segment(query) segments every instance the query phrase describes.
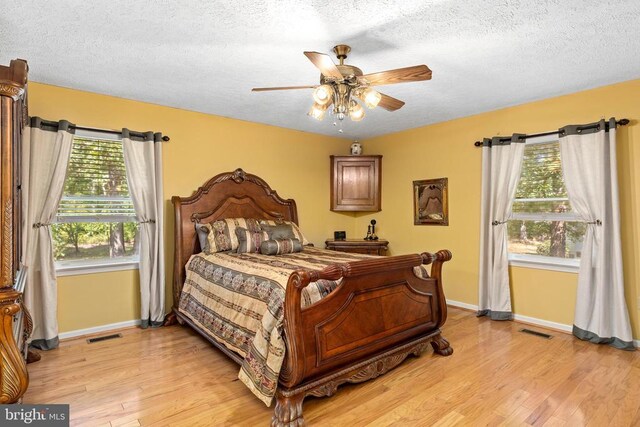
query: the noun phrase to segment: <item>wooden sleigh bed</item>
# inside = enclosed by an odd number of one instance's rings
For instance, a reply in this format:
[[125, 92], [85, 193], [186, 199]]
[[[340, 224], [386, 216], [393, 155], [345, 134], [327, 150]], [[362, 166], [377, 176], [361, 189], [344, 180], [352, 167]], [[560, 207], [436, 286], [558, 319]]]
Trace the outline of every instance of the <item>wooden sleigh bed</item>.
[[[283, 332], [286, 349], [277, 387], [275, 412], [272, 419], [272, 426], [303, 426], [302, 405], [305, 396], [332, 396], [340, 384], [361, 382], [378, 377], [397, 366], [410, 354], [417, 356], [431, 344], [436, 354], [447, 356], [454, 352], [439, 330], [446, 319], [447, 309], [441, 279], [442, 264], [451, 259], [450, 251], [442, 250], [434, 254], [430, 253], [374, 258], [330, 266], [320, 271], [298, 270], [290, 275], [285, 291]], [[233, 172], [219, 174], [208, 181], [190, 197], [172, 197], [175, 214], [175, 246], [173, 292], [174, 307], [165, 324], [187, 323], [240, 365], [243, 358], [212, 338], [177, 309], [186, 276], [185, 267], [191, 256], [201, 252], [195, 229], [195, 223], [205, 223], [225, 218], [250, 218], [298, 222], [296, 203], [291, 199], [283, 199], [261, 178], [238, 169]], [[341, 280], [340, 285], [327, 296], [315, 304], [301, 308], [301, 293], [306, 286], [320, 279]], [[430, 277], [420, 278], [414, 274], [414, 267], [431, 263]]]

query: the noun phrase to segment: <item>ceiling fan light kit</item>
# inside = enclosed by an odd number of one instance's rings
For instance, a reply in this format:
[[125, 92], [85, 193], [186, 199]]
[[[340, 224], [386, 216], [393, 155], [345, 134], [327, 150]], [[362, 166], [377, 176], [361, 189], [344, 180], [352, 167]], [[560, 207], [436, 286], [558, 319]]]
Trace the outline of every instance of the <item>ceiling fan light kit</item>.
[[304, 52], [305, 56], [321, 71], [320, 86], [304, 86], [261, 88], [254, 88], [253, 91], [259, 91], [301, 89], [314, 88], [313, 97], [314, 103], [307, 115], [317, 120], [322, 120], [331, 106], [331, 113], [340, 125], [348, 115], [353, 122], [361, 121], [365, 116], [365, 111], [359, 100], [370, 109], [379, 106], [389, 111], [396, 111], [404, 105], [402, 101], [376, 91], [371, 86], [384, 85], [427, 80], [431, 79], [432, 72], [426, 65], [422, 65], [386, 71], [364, 75], [361, 69], [343, 62], [352, 49], [346, 45], [338, 45], [332, 48], [340, 63], [336, 65], [328, 55], [316, 52]]
[[379, 103], [382, 97], [380, 93], [369, 87], [367, 87], [361, 92], [360, 97], [364, 101], [368, 108], [372, 109], [376, 107]]
[[313, 118], [318, 120], [322, 120], [324, 117], [328, 108], [328, 105], [323, 105], [316, 103], [314, 103], [308, 113], [309, 116]]
[[365, 116], [365, 112], [363, 107], [354, 100], [350, 100], [350, 109], [349, 107], [350, 116], [351, 120], [357, 122], [357, 121], [361, 121]]
[[324, 84], [319, 86], [314, 90], [313, 97], [316, 103], [320, 105], [328, 105], [332, 101], [333, 91], [332, 85]]

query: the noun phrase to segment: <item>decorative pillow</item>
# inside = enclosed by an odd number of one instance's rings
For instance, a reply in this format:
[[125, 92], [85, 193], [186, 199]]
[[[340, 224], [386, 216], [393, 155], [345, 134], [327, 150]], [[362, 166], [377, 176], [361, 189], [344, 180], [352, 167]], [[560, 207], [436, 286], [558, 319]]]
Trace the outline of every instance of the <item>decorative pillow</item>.
[[300, 252], [304, 249], [303, 248], [301, 242], [297, 239], [271, 239], [262, 242], [260, 246], [260, 253], [264, 255], [275, 255], [286, 254]]
[[237, 227], [235, 231], [239, 244], [237, 249], [237, 253], [257, 253], [260, 251], [261, 245], [263, 242], [269, 239], [267, 232], [261, 231], [252, 231], [245, 228]]
[[235, 230], [239, 227], [247, 229], [254, 232], [262, 230], [257, 220], [253, 219], [235, 218], [228, 218], [215, 221], [207, 225], [210, 231], [207, 236], [208, 242], [208, 253], [213, 253], [227, 251], [237, 251], [239, 243]]
[[270, 240], [283, 239], [295, 239], [296, 237], [294, 233], [293, 228], [290, 224], [281, 223], [274, 225], [268, 225], [264, 224], [261, 226], [263, 231], [267, 232]]
[[265, 220], [260, 221], [260, 225], [264, 228], [265, 225], [271, 225], [271, 226], [279, 224], [287, 224], [291, 226], [293, 230], [294, 237], [300, 241], [302, 245], [309, 245], [310, 243], [305, 237], [299, 228], [294, 222], [290, 221], [283, 221]]
[[200, 246], [202, 252], [208, 253], [209, 251], [208, 235], [210, 231], [208, 224], [203, 224], [195, 223], [195, 227]]

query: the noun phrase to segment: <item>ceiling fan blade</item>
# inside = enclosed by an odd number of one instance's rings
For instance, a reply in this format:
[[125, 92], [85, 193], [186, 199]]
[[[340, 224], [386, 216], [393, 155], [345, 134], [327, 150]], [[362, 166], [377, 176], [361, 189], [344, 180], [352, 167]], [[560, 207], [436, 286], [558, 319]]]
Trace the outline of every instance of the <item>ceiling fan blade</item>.
[[331, 77], [342, 80], [344, 78], [334, 63], [329, 55], [316, 52], [305, 51], [304, 54], [321, 72], [325, 77]]
[[265, 91], [284, 90], [305, 89], [312, 89], [317, 87], [317, 85], [313, 85], [309, 86], [301, 86], [281, 87], [271, 87], [253, 88], [252, 91], [260, 92], [261, 91]]
[[399, 109], [406, 104], [405, 102], [387, 95], [380, 93], [381, 97], [382, 96], [378, 106], [387, 110], [388, 111], [395, 111]]
[[370, 86], [384, 85], [418, 81], [430, 80], [432, 76], [432, 71], [425, 65], [414, 66], [369, 74], [358, 77], [358, 81], [368, 84]]

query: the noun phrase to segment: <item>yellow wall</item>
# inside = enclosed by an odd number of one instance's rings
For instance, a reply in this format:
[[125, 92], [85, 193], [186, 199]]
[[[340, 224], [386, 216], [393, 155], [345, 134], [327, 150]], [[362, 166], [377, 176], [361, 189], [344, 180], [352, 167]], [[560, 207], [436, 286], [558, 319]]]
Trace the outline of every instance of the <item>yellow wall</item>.
[[[213, 175], [240, 167], [265, 179], [282, 197], [296, 199], [301, 229], [310, 241], [323, 248], [325, 239], [338, 228], [352, 235], [354, 220], [351, 214], [332, 213], [329, 209], [329, 190], [330, 154], [348, 154], [350, 141], [216, 116], [35, 83], [29, 83], [29, 114], [52, 120], [66, 119], [79, 125], [113, 129], [127, 127], [131, 129], [160, 131], [171, 137], [171, 141], [163, 146], [167, 266], [167, 310], [171, 305], [170, 285], [172, 276], [173, 234], [173, 214], [169, 200], [172, 195], [187, 196]], [[99, 274], [60, 277], [58, 314], [60, 331], [64, 332], [139, 318], [139, 298], [137, 270]]]
[[[618, 128], [618, 172], [620, 189], [624, 275], [627, 301], [636, 339], [640, 338], [639, 286], [640, 274], [639, 256], [640, 226], [640, 130], [637, 124], [640, 117], [640, 79], [499, 110], [365, 140], [363, 146], [366, 153], [383, 154], [382, 212], [356, 216], [356, 233], [363, 234], [370, 219], [376, 218], [378, 235], [391, 241], [390, 250], [394, 254], [450, 248], [454, 259], [443, 267], [446, 298], [476, 305], [479, 256], [479, 228], [481, 177], [481, 149], [473, 147], [473, 142], [484, 137], [549, 131], [567, 124], [591, 122], [611, 117], [632, 119], [631, 125]], [[566, 324], [572, 324], [578, 274], [521, 268], [511, 268], [514, 311], [519, 314]], [[412, 180], [449, 177], [449, 226], [413, 226]]]
[[[297, 200], [301, 228], [318, 247], [337, 229], [345, 229], [350, 236], [364, 235], [370, 218], [376, 218], [378, 235], [390, 240], [391, 254], [450, 249], [455, 257], [444, 268], [445, 291], [448, 299], [477, 305], [481, 150], [473, 147], [473, 142], [485, 136], [508, 135], [514, 132], [532, 133], [554, 129], [570, 123], [585, 123], [612, 116], [635, 119], [630, 126], [619, 128], [618, 150], [624, 268], [627, 298], [636, 340], [640, 335], [639, 288], [640, 268], [638, 264], [640, 233], [640, 132], [636, 124], [640, 114], [640, 79], [374, 138], [363, 142], [366, 153], [383, 155], [383, 211], [375, 214], [338, 214], [329, 211], [329, 154], [347, 154], [350, 141], [79, 91], [34, 83], [30, 83], [30, 114], [50, 119], [66, 119], [81, 125], [108, 128], [128, 127], [133, 129], [161, 131], [172, 138], [164, 147], [164, 180], [166, 207], [167, 289], [167, 308], [171, 304], [170, 290], [173, 247], [173, 216], [169, 200], [172, 195], [187, 195], [214, 174], [241, 167], [262, 177], [283, 196]], [[62, 332], [139, 318], [137, 271], [59, 277], [59, 324]], [[565, 324], [572, 324], [577, 274], [512, 267], [513, 304], [515, 313]], [[450, 226], [413, 226], [412, 180], [449, 177]]]
[[100, 274], [66, 276], [58, 278], [58, 309], [59, 331], [65, 332], [137, 319], [140, 317], [140, 299], [138, 270], [126, 270]]

